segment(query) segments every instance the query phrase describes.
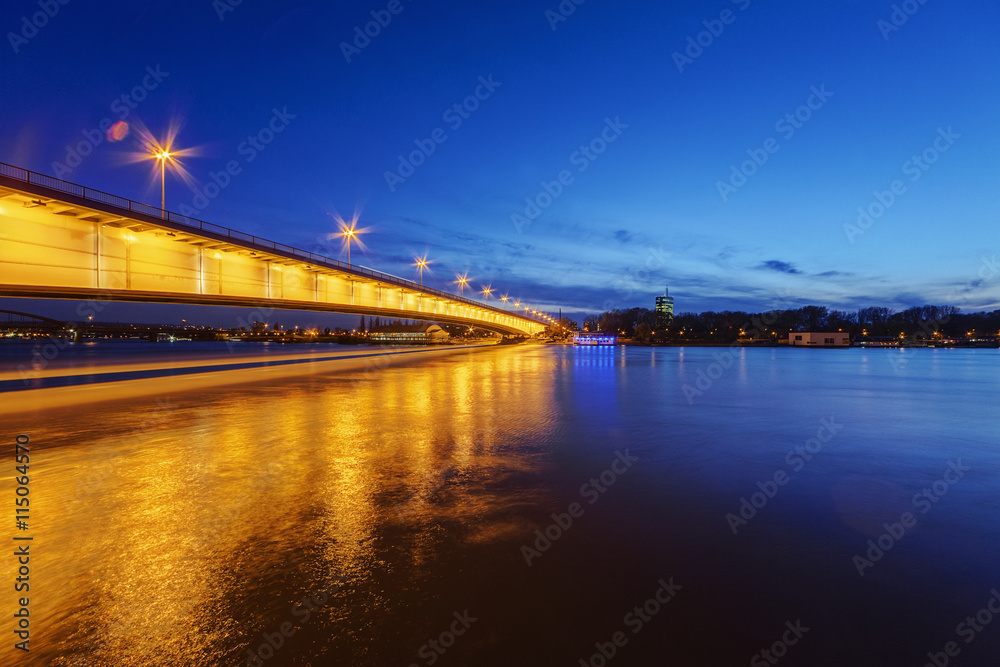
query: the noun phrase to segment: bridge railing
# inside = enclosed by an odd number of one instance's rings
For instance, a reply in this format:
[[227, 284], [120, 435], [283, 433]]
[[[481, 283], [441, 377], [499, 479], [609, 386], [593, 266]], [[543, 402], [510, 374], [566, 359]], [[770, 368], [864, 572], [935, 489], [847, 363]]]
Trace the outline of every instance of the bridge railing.
[[307, 260], [320, 266], [372, 278], [379, 281], [466, 304], [470, 306], [541, 324], [545, 323], [539, 320], [436, 289], [423, 286], [411, 280], [352, 264], [275, 242], [187, 216], [155, 207], [8, 164], [0, 162], [0, 176], [61, 192], [133, 213], [137, 213], [199, 230], [243, 245], [287, 255], [291, 258]]

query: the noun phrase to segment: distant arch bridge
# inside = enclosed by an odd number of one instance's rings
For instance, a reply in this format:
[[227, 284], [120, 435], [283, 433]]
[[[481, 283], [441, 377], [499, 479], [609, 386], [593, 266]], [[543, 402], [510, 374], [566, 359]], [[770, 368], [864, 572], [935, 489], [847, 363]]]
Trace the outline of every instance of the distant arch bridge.
[[58, 320], [43, 316], [17, 311], [6, 310], [0, 309], [0, 330], [23, 329], [47, 329], [60, 330], [66, 328], [66, 323]]
[[0, 292], [1, 296], [236, 306], [252, 309], [310, 310], [429, 321], [477, 327], [509, 335], [530, 335], [543, 331], [546, 321], [419, 285], [415, 282], [339, 261], [19, 168], [0, 162]]

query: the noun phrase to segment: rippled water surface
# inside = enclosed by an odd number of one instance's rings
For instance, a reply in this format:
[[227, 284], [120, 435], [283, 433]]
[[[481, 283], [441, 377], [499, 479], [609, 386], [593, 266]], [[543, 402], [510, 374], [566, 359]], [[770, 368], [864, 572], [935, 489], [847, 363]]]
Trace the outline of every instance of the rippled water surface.
[[[167, 377], [159, 396], [7, 417], [8, 452], [20, 431], [32, 438], [31, 654], [3, 646], [4, 664], [79, 665], [681, 665], [770, 664], [760, 652], [789, 665], [922, 665], [955, 641], [954, 665], [990, 665], [1000, 654], [1000, 622], [986, 606], [1000, 583], [1000, 435], [997, 350], [829, 350], [670, 348], [581, 349], [535, 345], [464, 352], [414, 365], [217, 388], [200, 393], [174, 393]], [[13, 496], [12, 455], [4, 472], [4, 497]], [[6, 557], [3, 578], [13, 581], [14, 565]], [[7, 593], [3, 609], [15, 609], [15, 594]]]

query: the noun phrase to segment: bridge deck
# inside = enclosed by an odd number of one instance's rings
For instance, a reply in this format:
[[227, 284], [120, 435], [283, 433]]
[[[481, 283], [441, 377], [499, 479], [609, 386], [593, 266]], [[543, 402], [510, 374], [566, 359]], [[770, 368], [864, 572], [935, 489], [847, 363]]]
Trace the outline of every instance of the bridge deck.
[[0, 163], [0, 294], [8, 296], [92, 300], [115, 300], [236, 306], [261, 310], [286, 309], [355, 313], [473, 325], [506, 333], [533, 334], [545, 328], [542, 322], [394, 276], [343, 262], [184, 216]]

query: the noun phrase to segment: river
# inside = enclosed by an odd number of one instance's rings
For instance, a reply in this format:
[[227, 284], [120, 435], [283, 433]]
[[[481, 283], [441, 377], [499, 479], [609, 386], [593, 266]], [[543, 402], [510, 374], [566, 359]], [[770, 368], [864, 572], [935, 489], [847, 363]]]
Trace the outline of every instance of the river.
[[[157, 391], [66, 408], [42, 408], [4, 416], [3, 497], [14, 497], [14, 436], [30, 437], [30, 530], [8, 532], [30, 540], [30, 654], [14, 649], [15, 556], [3, 557], [6, 665], [594, 665], [921, 665], [945, 658], [955, 665], [994, 665], [1000, 643], [1000, 560], [1000, 356], [996, 350], [849, 350], [685, 348], [590, 348], [526, 345], [464, 351], [410, 365], [324, 372], [183, 391], [173, 378], [146, 379]], [[18, 362], [8, 353], [4, 369], [13, 373]]]

